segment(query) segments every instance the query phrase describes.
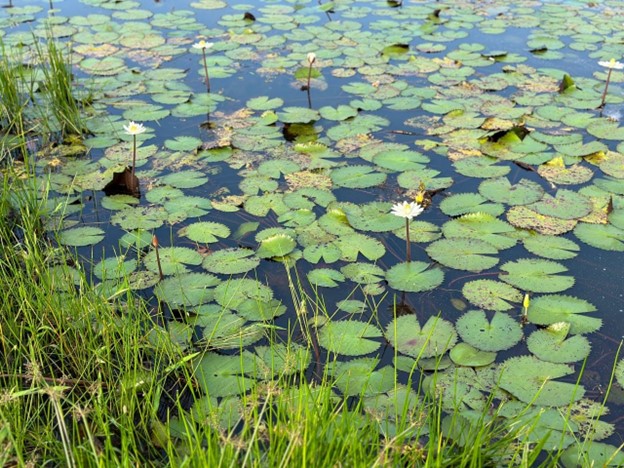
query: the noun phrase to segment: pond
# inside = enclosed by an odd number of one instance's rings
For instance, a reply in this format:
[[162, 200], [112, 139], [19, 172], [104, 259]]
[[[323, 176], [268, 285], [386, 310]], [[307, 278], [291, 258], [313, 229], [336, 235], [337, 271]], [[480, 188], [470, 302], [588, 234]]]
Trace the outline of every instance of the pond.
[[[311, 381], [324, 371], [336, 378], [336, 394], [374, 401], [400, 384], [441, 395], [444, 407], [476, 412], [494, 400], [512, 402], [509, 417], [530, 405], [550, 411], [569, 408], [577, 427], [569, 432], [543, 427], [568, 446], [576, 436], [621, 445], [624, 363], [618, 356], [624, 307], [624, 128], [621, 123], [624, 95], [622, 3], [618, 1], [425, 2], [421, 1], [304, 1], [272, 2], [86, 0], [6, 2], [0, 13], [0, 33], [6, 62], [25, 60], [38, 42], [51, 38], [71, 52], [75, 95], [84, 101], [84, 139], [30, 139], [30, 160], [49, 189], [50, 230], [58, 233], [57, 242], [80, 255], [80, 266], [57, 265], [60, 280], [72, 283], [82, 268], [107, 298], [129, 288], [153, 308], [156, 322], [182, 349], [203, 354], [195, 360], [201, 390], [221, 402], [240, 397], [253, 381], [270, 379], [272, 374], [252, 370], [279, 360], [284, 373], [305, 369]], [[425, 209], [396, 215], [392, 208], [404, 202]], [[600, 420], [589, 417], [602, 403], [608, 388], [607, 413]], [[51, 112], [49, 129], [63, 131]], [[609, 386], [614, 365], [616, 384]]]

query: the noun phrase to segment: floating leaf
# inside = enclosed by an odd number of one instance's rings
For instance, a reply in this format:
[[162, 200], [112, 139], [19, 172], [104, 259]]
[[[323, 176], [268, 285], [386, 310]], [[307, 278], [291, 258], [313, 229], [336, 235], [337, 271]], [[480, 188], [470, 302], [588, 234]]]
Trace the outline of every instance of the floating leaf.
[[578, 193], [569, 190], [561, 189], [557, 191], [555, 198], [546, 193], [541, 200], [533, 204], [528, 206], [528, 208], [546, 216], [552, 216], [558, 218], [569, 220], [573, 219], [577, 219], [587, 215], [592, 211], [592, 204], [590, 199]]
[[369, 188], [383, 183], [386, 178], [386, 174], [375, 172], [373, 167], [361, 165], [352, 165], [341, 168], [334, 169], [331, 174], [332, 181], [335, 185], [348, 188]]
[[505, 249], [513, 246], [517, 243], [515, 239], [506, 235], [515, 232], [515, 229], [507, 223], [494, 217], [494, 216], [484, 213], [471, 213], [450, 221], [442, 225], [442, 232], [448, 238], [455, 237], [479, 239], [488, 243], [499, 249]]
[[284, 234], [277, 234], [262, 240], [256, 254], [259, 258], [282, 257], [286, 256], [296, 248], [296, 241], [288, 235]]
[[343, 274], [338, 271], [332, 269], [326, 268], [320, 268], [318, 269], [314, 269], [308, 272], [307, 276], [310, 283], [316, 286], [325, 287], [337, 287], [339, 283], [343, 282], [345, 278]]
[[557, 235], [565, 233], [573, 229], [577, 222], [576, 220], [567, 220], [543, 215], [524, 206], [514, 206], [507, 211], [507, 218], [509, 223], [516, 227], [535, 231], [541, 234], [548, 235]]
[[359, 284], [373, 284], [381, 282], [384, 278], [385, 275], [383, 270], [379, 266], [368, 263], [357, 262], [346, 265], [341, 268], [341, 271], [345, 277]]
[[155, 287], [154, 292], [160, 301], [168, 303], [171, 308], [177, 308], [183, 306], [195, 306], [212, 301], [214, 294], [214, 287], [220, 283], [220, 280], [214, 275], [202, 273], [188, 273], [167, 278], [163, 280]]
[[212, 273], [216, 273], [229, 275], [245, 273], [257, 267], [261, 260], [255, 256], [253, 250], [242, 248], [231, 248], [216, 251], [205, 257], [202, 263], [202, 267]]
[[330, 352], [340, 355], [353, 356], [358, 356], [368, 354], [374, 352], [380, 347], [381, 343], [378, 339], [382, 336], [381, 331], [373, 324], [352, 320], [348, 321], [329, 321], [321, 328], [318, 334], [319, 344]]
[[247, 301], [257, 301], [267, 303], [273, 299], [273, 291], [267, 286], [256, 280], [245, 278], [227, 280], [220, 284], [215, 289], [215, 301], [222, 306], [235, 311], [239, 306]]
[[542, 257], [558, 260], [569, 259], [578, 255], [580, 248], [577, 244], [567, 238], [554, 236], [538, 235], [534, 235], [523, 239], [523, 244], [528, 251]]
[[543, 361], [558, 363], [570, 363], [583, 360], [589, 355], [591, 348], [589, 342], [585, 336], [579, 335], [567, 336], [571, 326], [569, 322], [556, 322], [544, 329], [540, 329], [533, 332], [527, 339], [527, 346], [530, 352]]
[[459, 343], [451, 349], [449, 355], [451, 359], [456, 365], [476, 367], [479, 366], [485, 366], [494, 362], [496, 358], [496, 352], [489, 352], [480, 350], [466, 343]]
[[469, 213], [475, 213], [480, 212], [489, 214], [493, 216], [501, 215], [505, 210], [503, 205], [501, 204], [488, 203], [486, 198], [476, 193], [459, 193], [446, 198], [440, 203], [440, 208], [442, 212], [450, 216], [457, 216]]
[[522, 293], [511, 286], [498, 281], [483, 279], [485, 280], [477, 280], [466, 283], [462, 289], [463, 294], [469, 302], [484, 309], [502, 311], [509, 310], [515, 307], [510, 303], [520, 303], [522, 300]]
[[549, 325], [559, 322], [567, 322], [571, 324], [570, 333], [577, 334], [581, 334], [590, 333], [600, 328], [603, 321], [599, 318], [586, 316], [581, 314], [595, 312], [596, 308], [590, 303], [582, 299], [570, 296], [562, 295], [544, 295], [531, 300], [528, 310], [528, 320], [532, 323], [540, 325]]
[[394, 369], [392, 366], [385, 366], [380, 369], [376, 370], [378, 362], [376, 358], [359, 358], [344, 362], [336, 362], [330, 369], [330, 374], [335, 380], [336, 387], [346, 396], [370, 396], [382, 393], [390, 390], [395, 386]]
[[239, 356], [223, 355], [210, 352], [203, 354], [196, 365], [196, 374], [197, 382], [206, 394], [214, 398], [243, 393], [252, 387], [254, 380], [251, 376], [255, 367], [255, 360], [251, 352], [246, 352]]
[[429, 264], [425, 262], [406, 262], [397, 264], [390, 268], [386, 273], [386, 279], [391, 287], [399, 291], [412, 292], [419, 292], [431, 290], [439, 286], [442, 282], [444, 278], [444, 274], [440, 268], [429, 268]]
[[575, 227], [574, 232], [576, 237], [587, 244], [600, 249], [611, 251], [624, 251], [624, 229], [620, 229], [612, 225], [604, 225], [581, 223]]
[[58, 238], [59, 243], [67, 246], [82, 247], [82, 246], [95, 245], [104, 239], [105, 235], [105, 231], [100, 228], [89, 226], [84, 226], [62, 231], [60, 232]]
[[381, 232], [394, 230], [405, 224], [404, 220], [391, 213], [391, 204], [382, 202], [374, 202], [362, 205], [351, 205], [345, 207], [345, 212], [348, 222], [353, 228], [364, 231]]
[[211, 243], [218, 242], [220, 238], [226, 238], [230, 235], [230, 231], [228, 227], [220, 223], [212, 222], [198, 222], [189, 225], [179, 230], [178, 235], [186, 237], [196, 242], [203, 243]]
[[456, 237], [458, 238], [444, 239], [436, 241], [428, 246], [426, 250], [430, 257], [443, 265], [456, 269], [472, 271], [478, 272], [492, 267], [498, 263], [498, 257], [488, 255], [495, 255], [499, 252], [495, 247], [488, 243], [477, 239], [464, 238]]
[[575, 468], [590, 463], [594, 466], [613, 467], [624, 466], [624, 454], [621, 447], [594, 441], [590, 443], [580, 444], [573, 444], [564, 451], [560, 459], [565, 468]]
[[441, 355], [454, 346], [457, 340], [457, 334], [452, 323], [438, 317], [430, 317], [425, 324], [421, 327], [415, 315], [406, 315], [397, 317], [388, 324], [385, 334], [387, 339], [393, 347], [403, 354], [417, 358], [427, 358]]
[[528, 291], [546, 293], [563, 291], [573, 286], [575, 281], [574, 276], [562, 276], [556, 274], [568, 271], [566, 267], [559, 263], [540, 259], [520, 259], [515, 261], [504, 263], [500, 269], [507, 273], [499, 275], [503, 281], [524, 290]]
[[456, 329], [463, 341], [481, 350], [494, 352], [509, 349], [515, 345], [522, 339], [523, 333], [522, 328], [519, 322], [506, 313], [497, 311], [489, 321], [485, 312], [481, 310], [472, 310], [467, 312], [458, 319], [456, 325]]
[[303, 107], [285, 107], [278, 114], [279, 119], [284, 123], [306, 123], [314, 121], [319, 119], [319, 114], [317, 110], [310, 109]]
[[201, 171], [188, 170], [186, 171], [181, 171], [172, 173], [165, 176], [160, 179], [161, 183], [169, 185], [176, 188], [192, 188], [200, 186], [206, 183], [209, 179]]
[[554, 379], [572, 374], [575, 370], [568, 365], [545, 362], [531, 356], [521, 356], [509, 359], [502, 364], [500, 369], [499, 386], [513, 395], [524, 403], [546, 406], [565, 406], [584, 397], [584, 387], [573, 383], [559, 382]]
[[[187, 269], [186, 265], [196, 266], [201, 264], [202, 258], [198, 252], [189, 248], [181, 247], [160, 247], [159, 252], [160, 264], [164, 275], [169, 275], [173, 274], [186, 273]], [[153, 272], [159, 273], [158, 263], [155, 249], [151, 251], [144, 257], [144, 264], [147, 269]]]
[[483, 157], [469, 157], [455, 161], [454, 165], [457, 172], [468, 177], [483, 178], [492, 178], [505, 176], [511, 169], [507, 166], [500, 166], [495, 164], [499, 161], [495, 158]]
[[535, 202], [541, 199], [544, 192], [540, 185], [532, 181], [526, 179], [522, 179], [517, 183], [512, 185], [507, 178], [503, 178], [491, 179], [483, 181], [479, 186], [479, 193], [485, 197], [495, 202], [511, 205], [527, 205]]

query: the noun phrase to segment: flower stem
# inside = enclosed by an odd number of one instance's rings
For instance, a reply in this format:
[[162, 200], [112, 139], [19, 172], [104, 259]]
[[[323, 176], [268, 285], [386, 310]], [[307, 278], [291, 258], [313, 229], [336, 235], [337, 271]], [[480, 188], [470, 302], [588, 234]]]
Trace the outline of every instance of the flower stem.
[[134, 178], [135, 175], [136, 155], [137, 151], [137, 139], [136, 135], [133, 135], [133, 151], [132, 164], [131, 173]]
[[601, 101], [600, 108], [603, 108], [605, 105], [606, 98], [611, 76], [612, 70], [613, 69], [609, 68], [607, 77], [604, 90], [602, 96]]
[[205, 73], [206, 83], [207, 91], [210, 92], [210, 82], [207, 64], [206, 53], [205, 49], [202, 49], [203, 57], [203, 61]]
[[410, 222], [409, 218], [406, 218], [406, 258], [408, 263], [411, 262], [411, 248], [410, 233], [409, 228]]
[[311, 78], [312, 68], [312, 63], [310, 63], [309, 66], [307, 81], [307, 88], [309, 91], [310, 87]]

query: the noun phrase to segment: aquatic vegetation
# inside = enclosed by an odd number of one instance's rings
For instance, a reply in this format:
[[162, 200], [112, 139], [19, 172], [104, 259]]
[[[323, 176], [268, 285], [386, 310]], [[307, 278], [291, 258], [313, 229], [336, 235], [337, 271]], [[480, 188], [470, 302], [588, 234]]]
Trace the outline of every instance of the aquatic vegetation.
[[[16, 400], [0, 416], [23, 434], [45, 433], [31, 444], [26, 436], [14, 436], [15, 453], [41, 453], [48, 459], [89, 463], [103, 452], [111, 464], [336, 464], [349, 458], [358, 463], [419, 466], [618, 463], [623, 456], [614, 441], [620, 415], [608, 415], [607, 387], [619, 390], [624, 367], [617, 357], [617, 327], [604, 327], [617, 311], [621, 285], [614, 282], [624, 248], [624, 131], [617, 118], [600, 110], [622, 105], [622, 74], [615, 64], [604, 74], [578, 67], [618, 56], [621, 4], [610, 0], [589, 4], [488, 2], [362, 4], [350, 2], [239, 5], [209, 0], [152, 9], [132, 1], [83, 0], [81, 13], [46, 15], [37, 4], [3, 9], [0, 13], [2, 43], [23, 55], [0, 70], [0, 84], [16, 120], [1, 120], [4, 147], [19, 147], [33, 159], [13, 176], [33, 175], [32, 205], [3, 200], [7, 220], [31, 210], [39, 220], [37, 241], [47, 240], [44, 258], [26, 262], [29, 274], [13, 282], [11, 271], [31, 257], [22, 240], [3, 230], [10, 266], [2, 278], [16, 307], [2, 315], [2, 328], [12, 332], [3, 345], [11, 353], [6, 388]], [[53, 38], [59, 63], [57, 91], [49, 95], [42, 61], [31, 60], [31, 50], [44, 37]], [[44, 148], [21, 137], [39, 135], [43, 109], [51, 111], [44, 132], [63, 131], [67, 136]], [[46, 386], [84, 381], [57, 398], [61, 405], [41, 405]], [[44, 378], [32, 390], [23, 390], [24, 365], [34, 361]], [[63, 123], [63, 99], [90, 115], [82, 124]], [[70, 305], [65, 318], [43, 298], [60, 296]], [[58, 438], [43, 420], [67, 424], [69, 437]], [[80, 337], [81, 325], [86, 331], [85, 352], [67, 353]], [[612, 379], [602, 364], [618, 362]], [[46, 408], [25, 418], [23, 408]], [[192, 74], [204, 75], [207, 93]], [[2, 81], [1, 74], [18, 77], [14, 84]], [[27, 297], [38, 307], [17, 307]], [[201, 50], [200, 67], [192, 65]]]
[[608, 69], [608, 71], [605, 83], [605, 87], [601, 97], [601, 101], [600, 108], [604, 107], [609, 86], [611, 77], [612, 70], [620, 70], [624, 69], [624, 63], [619, 62], [612, 58], [608, 61], [599, 61], [598, 63], [599, 65]]

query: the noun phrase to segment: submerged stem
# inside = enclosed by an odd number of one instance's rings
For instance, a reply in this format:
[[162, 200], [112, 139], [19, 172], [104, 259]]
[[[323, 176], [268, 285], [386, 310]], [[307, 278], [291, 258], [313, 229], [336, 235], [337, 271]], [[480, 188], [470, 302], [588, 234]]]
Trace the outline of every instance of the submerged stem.
[[135, 175], [136, 158], [137, 148], [137, 139], [136, 135], [137, 134], [133, 135], [133, 152], [132, 163], [131, 172], [133, 178]]
[[307, 88], [309, 91], [310, 87], [311, 79], [312, 67], [312, 63], [309, 63], [309, 67], [307, 79]]

